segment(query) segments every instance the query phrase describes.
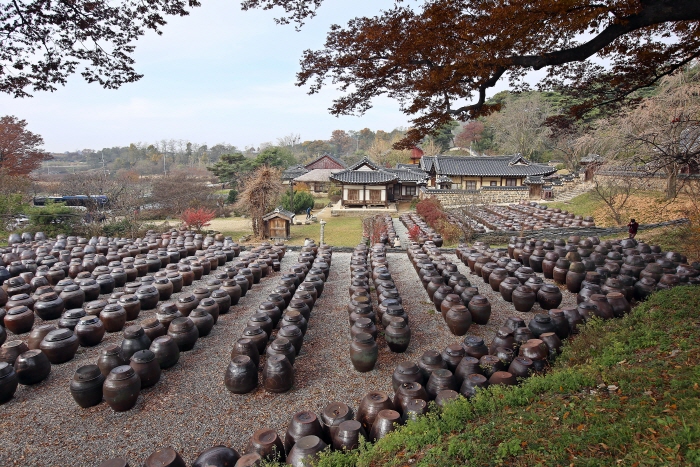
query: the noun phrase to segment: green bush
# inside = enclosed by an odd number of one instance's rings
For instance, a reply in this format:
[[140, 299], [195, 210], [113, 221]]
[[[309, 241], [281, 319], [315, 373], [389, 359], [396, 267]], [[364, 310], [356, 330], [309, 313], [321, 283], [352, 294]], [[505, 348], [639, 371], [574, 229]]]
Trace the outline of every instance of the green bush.
[[27, 230], [34, 232], [42, 231], [48, 236], [55, 236], [59, 234], [73, 235], [82, 225], [83, 214], [66, 206], [62, 203], [57, 203], [47, 202], [46, 206], [30, 208], [27, 213], [30, 220]]
[[104, 224], [102, 228], [103, 235], [109, 237], [130, 237], [134, 231], [138, 231], [140, 228], [140, 223], [130, 219], [125, 218], [125, 219]]
[[226, 204], [234, 204], [237, 200], [238, 193], [236, 189], [233, 189], [229, 190], [226, 202]]
[[293, 201], [295, 206], [291, 206], [290, 197], [289, 193], [287, 192], [284, 193], [281, 198], [280, 203], [284, 209], [291, 211], [297, 214], [305, 212], [308, 207], [313, 208], [315, 201], [313, 197], [310, 193], [306, 192], [299, 192], [295, 191]]

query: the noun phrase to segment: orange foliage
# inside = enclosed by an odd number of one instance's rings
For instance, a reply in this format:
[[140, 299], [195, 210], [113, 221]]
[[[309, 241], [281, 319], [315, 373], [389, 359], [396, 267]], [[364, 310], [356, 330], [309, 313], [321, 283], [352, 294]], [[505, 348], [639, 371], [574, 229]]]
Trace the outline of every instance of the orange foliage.
[[194, 209], [191, 208], [186, 210], [182, 213], [181, 218], [183, 224], [186, 228], [201, 231], [203, 227], [209, 226], [212, 220], [215, 216], [215, 211], [204, 208]]

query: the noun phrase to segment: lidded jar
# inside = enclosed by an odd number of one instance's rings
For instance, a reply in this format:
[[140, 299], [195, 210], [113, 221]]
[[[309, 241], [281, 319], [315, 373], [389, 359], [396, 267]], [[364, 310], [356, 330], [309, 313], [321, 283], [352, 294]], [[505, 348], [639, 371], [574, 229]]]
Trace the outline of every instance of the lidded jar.
[[50, 374], [51, 368], [50, 362], [45, 354], [40, 349], [35, 349], [26, 351], [19, 355], [15, 361], [14, 366], [19, 383], [25, 385], [29, 385], [36, 384], [44, 380]]
[[350, 347], [350, 359], [356, 371], [363, 372], [371, 371], [375, 366], [378, 356], [378, 348], [376, 343], [370, 334], [366, 333], [358, 333], [353, 340]]
[[161, 374], [161, 368], [159, 362], [156, 358], [155, 353], [148, 349], [136, 351], [130, 358], [130, 365], [139, 377], [141, 382], [141, 389], [155, 385], [159, 381]]
[[8, 310], [4, 317], [4, 326], [14, 334], [23, 334], [31, 331], [35, 320], [34, 312], [25, 306], [18, 306], [8, 309]]
[[149, 349], [151, 342], [150, 338], [145, 333], [144, 329], [139, 325], [131, 325], [126, 328], [123, 334], [124, 338], [121, 344], [121, 354], [123, 359], [128, 362], [137, 351]]
[[178, 346], [180, 351], [187, 351], [192, 350], [199, 336], [197, 328], [192, 320], [186, 317], [179, 317], [172, 321], [168, 329], [168, 335], [171, 336]]
[[125, 309], [118, 304], [107, 304], [100, 313], [99, 318], [103, 323], [106, 331], [112, 333], [122, 331], [127, 320], [127, 313]]
[[176, 342], [169, 335], [163, 335], [155, 338], [152, 342], [149, 350], [153, 352], [158, 362], [161, 369], [166, 369], [172, 367], [179, 361], [180, 351]]
[[75, 373], [73, 379], [70, 384], [70, 392], [76, 403], [83, 408], [87, 408], [99, 404], [103, 398], [103, 385], [105, 378], [101, 372], [97, 365], [85, 365], [78, 368]]
[[68, 328], [52, 330], [45, 336], [40, 345], [40, 349], [45, 353], [52, 364], [59, 364], [72, 360], [79, 346], [78, 338]]
[[103, 386], [103, 391], [104, 399], [114, 411], [121, 412], [129, 410], [135, 406], [140, 392], [141, 382], [139, 377], [131, 366], [123, 365], [112, 369]]
[[98, 358], [97, 365], [104, 377], [108, 376], [112, 369], [122, 365], [125, 365], [127, 361], [122, 358], [121, 353], [121, 348], [115, 344], [108, 344], [105, 348], [101, 349], [100, 354]]
[[281, 355], [272, 355], [267, 357], [265, 366], [262, 373], [262, 379], [264, 388], [269, 392], [278, 393], [287, 392], [292, 388], [294, 380], [294, 372], [291, 364], [285, 356]]

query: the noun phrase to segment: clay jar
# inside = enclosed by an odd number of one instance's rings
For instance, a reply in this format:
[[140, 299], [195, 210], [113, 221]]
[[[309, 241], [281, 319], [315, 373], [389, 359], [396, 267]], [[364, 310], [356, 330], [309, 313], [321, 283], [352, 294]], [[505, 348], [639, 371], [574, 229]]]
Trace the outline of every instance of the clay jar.
[[406, 382], [400, 384], [395, 392], [394, 405], [395, 409], [402, 413], [406, 412], [408, 402], [415, 399], [419, 399], [429, 401], [429, 397], [423, 386], [417, 382]]
[[127, 312], [123, 307], [118, 304], [108, 304], [101, 310], [99, 317], [103, 324], [106, 331], [112, 333], [121, 331], [127, 321]]
[[480, 374], [482, 371], [480, 367], [479, 360], [473, 357], [464, 356], [455, 369], [453, 373], [457, 387], [461, 387], [463, 382], [469, 375], [474, 374]]
[[295, 414], [290, 422], [284, 437], [284, 448], [287, 453], [289, 453], [296, 443], [303, 437], [313, 435], [321, 438], [325, 437], [320, 423], [317, 417], [313, 412], [307, 411], [300, 411]]
[[192, 350], [199, 336], [197, 327], [194, 324], [192, 320], [186, 317], [180, 317], [173, 320], [170, 325], [167, 333], [176, 343], [180, 351], [187, 351]]
[[488, 379], [484, 375], [478, 374], [469, 374], [464, 380], [459, 390], [460, 394], [467, 398], [473, 397], [479, 389], [488, 387]]
[[549, 315], [543, 313], [539, 313], [535, 315], [534, 319], [530, 320], [528, 326], [531, 331], [537, 339], [541, 334], [551, 332], [555, 332], [556, 328]]
[[139, 377], [134, 370], [134, 369], [127, 365], [123, 365], [112, 369], [103, 386], [103, 391], [104, 399], [114, 411], [121, 412], [129, 410], [135, 406], [137, 401], [141, 386], [141, 382]]
[[382, 438], [395, 429], [395, 426], [400, 423], [400, 415], [396, 410], [386, 409], [379, 412], [375, 421], [372, 426], [369, 436], [370, 440], [376, 441]]
[[469, 310], [472, 318], [472, 322], [476, 324], [482, 325], [486, 325], [488, 323], [491, 313], [491, 306], [487, 298], [480, 295], [475, 295], [471, 300], [468, 305]]
[[279, 337], [284, 337], [288, 339], [292, 344], [295, 348], [296, 354], [298, 355], [303, 344], [303, 334], [301, 330], [298, 326], [294, 325], [289, 325], [281, 327], [277, 335]]
[[118, 303], [126, 312], [126, 321], [132, 321], [137, 319], [141, 310], [141, 303], [137, 296], [132, 294], [128, 294], [120, 296]]
[[81, 318], [87, 315], [84, 309], [74, 309], [65, 311], [62, 316], [57, 325], [61, 328], [66, 328], [70, 329], [74, 331], [77, 324]]
[[159, 306], [156, 315], [157, 319], [167, 331], [169, 327], [173, 320], [182, 316], [178, 310], [175, 304], [170, 302], [171, 303], [164, 303]]
[[21, 340], [12, 340], [4, 343], [0, 348], [0, 360], [8, 363], [13, 366], [15, 362], [19, 355], [29, 350], [26, 344]]
[[164, 336], [167, 332], [164, 326], [160, 323], [156, 317], [151, 317], [141, 321], [140, 324], [143, 329], [145, 334], [152, 342], [156, 337]]
[[505, 301], [512, 302], [512, 294], [515, 289], [520, 286], [520, 281], [516, 278], [512, 277], [508, 277], [503, 280], [499, 285], [499, 291], [502, 297]]
[[399, 364], [394, 371], [392, 377], [392, 384], [395, 394], [402, 383], [415, 382], [422, 384], [425, 382], [423, 375], [418, 366], [411, 362], [406, 361]]
[[293, 365], [295, 361], [296, 352], [294, 347], [289, 340], [283, 337], [279, 337], [270, 343], [266, 351], [267, 355], [282, 355], [286, 357], [290, 362]]
[[357, 318], [350, 330], [351, 338], [354, 338], [357, 334], [361, 332], [365, 332], [371, 335], [374, 340], [376, 340], [378, 333], [377, 329], [374, 323], [368, 318]]
[[488, 354], [488, 347], [485, 345], [484, 340], [476, 336], [468, 336], [464, 338], [463, 347], [465, 351], [465, 355], [473, 357], [479, 359], [484, 355]]
[[29, 349], [31, 350], [40, 348], [40, 343], [49, 332], [58, 328], [55, 324], [45, 324], [43, 325], [37, 326], [32, 329], [28, 337], [27, 344]]
[[112, 369], [126, 364], [127, 361], [122, 358], [121, 353], [121, 348], [115, 344], [109, 344], [101, 350], [98, 359], [97, 364], [103, 376], [108, 376]]
[[192, 465], [192, 467], [233, 467], [240, 458], [240, 454], [236, 450], [223, 446], [215, 446], [202, 451]]
[[43, 320], [51, 320], [60, 318], [64, 310], [64, 301], [54, 292], [50, 292], [45, 294], [40, 295], [33, 307], [34, 311], [37, 315], [37, 316]]
[[182, 316], [189, 316], [190, 312], [195, 309], [199, 305], [199, 301], [194, 294], [187, 294], [179, 297], [176, 302], [176, 306], [178, 310]]
[[621, 317], [630, 312], [631, 311], [631, 307], [629, 303], [623, 294], [618, 292], [612, 292], [607, 294], [606, 298], [612, 309], [614, 317]]
[[35, 349], [33, 350], [28, 350], [18, 356], [14, 363], [14, 367], [19, 383], [25, 385], [29, 385], [36, 384], [44, 380], [50, 373], [51, 369], [51, 365], [45, 354], [41, 350]]
[[537, 293], [537, 300], [541, 307], [546, 310], [556, 309], [561, 303], [563, 297], [559, 288], [550, 284], [546, 284], [541, 287]]
[[151, 350], [146, 349], [135, 352], [130, 359], [130, 365], [139, 377], [141, 382], [141, 389], [155, 385], [159, 381], [161, 374], [160, 364], [155, 355]]
[[[197, 328], [200, 337], [204, 337], [208, 335], [213, 328], [215, 322], [213, 316], [205, 309], [197, 308], [190, 313], [189, 317], [193, 322]], [[218, 306], [217, 309], [218, 312]]]
[[151, 342], [150, 338], [145, 333], [144, 329], [139, 325], [133, 325], [126, 328], [123, 333], [124, 339], [121, 344], [121, 355], [124, 360], [128, 362], [137, 351], [149, 349]]
[[265, 366], [262, 373], [262, 380], [264, 388], [269, 392], [276, 393], [281, 393], [289, 391], [292, 388], [294, 380], [294, 374], [292, 366], [288, 359], [282, 355], [273, 355], [267, 357]]
[[155, 338], [151, 344], [150, 349], [153, 353], [161, 369], [166, 369], [172, 367], [178, 362], [180, 355], [180, 351], [175, 341], [170, 336], [164, 335]]
[[5, 315], [4, 320], [4, 326], [14, 334], [21, 334], [30, 332], [34, 323], [35, 319], [34, 313], [27, 306], [17, 306], [9, 309]]
[[444, 318], [451, 307], [459, 305], [464, 305], [459, 295], [455, 294], [450, 294], [445, 297], [445, 299], [441, 302], [439, 310]]
[[434, 399], [438, 392], [449, 389], [456, 390], [456, 382], [452, 372], [447, 369], [436, 369], [431, 374], [426, 385], [426, 392], [431, 399]]
[[242, 337], [252, 340], [250, 341], [257, 346], [258, 352], [262, 355], [265, 351], [268, 339], [268, 336], [260, 326], [245, 326]]
[[13, 397], [18, 385], [18, 378], [13, 366], [5, 362], [0, 362], [0, 404], [5, 403]]
[[335, 440], [341, 424], [347, 421], [352, 421], [360, 426], [359, 422], [354, 421], [354, 412], [347, 404], [340, 402], [332, 402], [325, 406], [321, 414], [322, 427], [324, 431], [325, 439]]
[[366, 438], [367, 436], [359, 421], [351, 420], [347, 420], [340, 423], [332, 439], [332, 443], [333, 449], [341, 451], [344, 450], [351, 450], [357, 448], [359, 445], [359, 438], [361, 437]]
[[423, 376], [423, 381], [428, 381], [433, 371], [440, 369], [447, 369], [447, 364], [442, 359], [440, 353], [434, 350], [429, 350], [424, 352], [418, 364], [418, 368], [419, 367]]
[[44, 338], [40, 345], [40, 349], [45, 353], [52, 364], [59, 364], [72, 360], [79, 346], [78, 338], [68, 329], [58, 329], [49, 332]]
[[368, 432], [370, 431], [380, 411], [387, 409], [393, 409], [394, 405], [392, 401], [386, 393], [381, 391], [373, 391], [365, 395], [361, 402], [355, 417], [357, 421], [361, 423], [363, 428]]
[[452, 334], [459, 336], [465, 335], [468, 331], [472, 323], [472, 318], [471, 313], [468, 308], [460, 304], [451, 307], [444, 315], [445, 321]]
[[236, 341], [233, 346], [231, 353], [231, 358], [232, 360], [235, 356], [242, 355], [248, 356], [256, 367], [257, 368], [259, 364], [260, 355], [258, 349], [257, 344], [248, 338], [241, 338]]
[[223, 314], [228, 313], [230, 308], [232, 305], [231, 298], [228, 293], [224, 290], [219, 289], [212, 292], [211, 297], [217, 305], [219, 309], [218, 313]]
[[536, 295], [534, 291], [530, 287], [525, 285], [521, 285], [514, 290], [512, 294], [512, 301], [514, 306], [517, 311], [524, 312], [529, 312], [532, 308], [536, 300]]
[[103, 385], [105, 378], [101, 372], [97, 365], [86, 365], [78, 368], [75, 373], [73, 379], [70, 384], [70, 391], [73, 398], [78, 405], [83, 408], [87, 408], [99, 404], [103, 398]]
[[392, 352], [401, 353], [406, 351], [410, 343], [411, 335], [411, 331], [405, 319], [401, 317], [388, 317], [388, 326], [386, 326], [384, 335], [387, 345]]
[[363, 372], [367, 372], [373, 370], [378, 357], [378, 348], [376, 343], [370, 334], [366, 333], [358, 333], [353, 340], [350, 347], [350, 359], [356, 371]]
[[278, 460], [282, 463], [286, 457], [282, 440], [274, 430], [268, 429], [263, 429], [255, 431], [249, 441], [245, 451], [247, 455], [255, 453], [259, 455], [261, 459], [272, 460]]
[[495, 356], [497, 347], [504, 347], [510, 349], [514, 349], [516, 345], [514, 337], [512, 330], [504, 326], [498, 329], [494, 338], [489, 346], [489, 353]]

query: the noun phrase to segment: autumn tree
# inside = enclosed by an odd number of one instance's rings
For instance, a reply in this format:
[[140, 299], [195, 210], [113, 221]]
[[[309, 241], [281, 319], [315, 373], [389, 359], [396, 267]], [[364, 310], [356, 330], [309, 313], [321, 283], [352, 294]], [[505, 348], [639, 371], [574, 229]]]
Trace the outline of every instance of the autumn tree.
[[247, 180], [236, 204], [236, 209], [245, 212], [250, 215], [253, 229], [253, 233], [256, 238], [261, 238], [263, 233], [263, 224], [262, 217], [276, 207], [281, 194], [284, 189], [281, 180], [281, 171], [277, 168], [263, 165], [255, 170]]
[[464, 148], [471, 148], [473, 143], [478, 143], [482, 138], [484, 130], [484, 124], [478, 120], [473, 120], [464, 125], [455, 138], [455, 145]]
[[178, 216], [189, 208], [212, 207], [216, 204], [212, 189], [207, 186], [206, 172], [200, 176], [197, 172], [189, 171], [174, 171], [165, 176], [154, 179], [152, 183], [152, 191], [149, 198], [145, 201], [155, 206], [164, 216]]
[[42, 161], [52, 159], [51, 155], [39, 147], [43, 144], [43, 138], [39, 135], [32, 132], [26, 129], [27, 123], [25, 120], [21, 120], [13, 116], [5, 116], [0, 119], [0, 169], [4, 170], [8, 175], [27, 175], [41, 166]]
[[353, 151], [356, 146], [356, 142], [348, 133], [343, 130], [334, 130], [329, 141], [336, 149], [336, 153], [340, 155], [349, 153]]
[[[700, 56], [700, 3], [696, 0], [612, 0], [603, 2], [588, 0], [517, 0], [505, 2], [478, 0], [427, 0], [417, 3], [399, 2], [375, 16], [353, 18], [345, 27], [333, 26], [322, 49], [304, 51], [297, 83], [308, 87], [310, 93], [318, 93], [329, 81], [343, 93], [333, 103], [330, 110], [333, 115], [361, 114], [371, 108], [374, 98], [384, 95], [397, 100], [403, 112], [412, 117], [412, 129], [401, 143], [402, 147], [411, 147], [453, 118], [463, 121], [497, 110], [498, 106], [486, 104], [486, 92], [505, 79], [517, 90], [525, 89], [529, 70], [545, 70], [546, 74], [539, 84], [541, 88], [565, 90], [580, 101], [568, 110], [578, 118], [595, 106], [619, 104], [634, 91], [652, 84]], [[280, 8], [284, 11], [278, 21], [301, 23], [314, 16], [323, 0], [245, 0], [244, 8]]]
[[198, 0], [167, 0], [148, 2], [98, 2], [91, 0], [80, 0], [49, 2], [38, 0], [3, 2], [0, 8], [0, 91], [18, 97], [27, 97], [34, 91], [53, 91], [66, 83], [69, 76], [78, 72], [89, 82], [96, 82], [105, 88], [113, 89], [142, 78], [133, 67], [134, 43], [149, 30], [161, 34], [167, 16], [187, 16], [191, 8], [199, 6]]

